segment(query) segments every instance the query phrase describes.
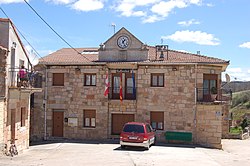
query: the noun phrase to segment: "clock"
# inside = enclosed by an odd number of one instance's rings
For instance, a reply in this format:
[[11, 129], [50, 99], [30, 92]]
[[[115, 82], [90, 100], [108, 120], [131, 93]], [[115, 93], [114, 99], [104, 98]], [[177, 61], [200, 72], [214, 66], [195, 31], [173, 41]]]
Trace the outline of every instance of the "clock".
[[120, 48], [124, 49], [128, 47], [129, 43], [129, 38], [126, 36], [120, 36], [117, 40], [117, 44]]

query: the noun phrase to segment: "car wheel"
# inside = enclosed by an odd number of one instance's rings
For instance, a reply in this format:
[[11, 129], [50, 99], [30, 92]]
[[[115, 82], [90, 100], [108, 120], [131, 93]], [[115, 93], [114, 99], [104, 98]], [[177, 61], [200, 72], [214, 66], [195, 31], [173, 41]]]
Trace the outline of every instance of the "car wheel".
[[125, 149], [125, 145], [121, 145], [121, 149]]

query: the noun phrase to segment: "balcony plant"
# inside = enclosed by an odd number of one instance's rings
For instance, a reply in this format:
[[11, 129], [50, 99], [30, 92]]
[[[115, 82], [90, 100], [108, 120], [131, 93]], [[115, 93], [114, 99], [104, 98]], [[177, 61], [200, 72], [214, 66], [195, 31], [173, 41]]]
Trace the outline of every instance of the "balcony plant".
[[216, 87], [212, 87], [210, 90], [211, 98], [212, 101], [215, 101], [217, 96], [217, 88]]
[[212, 87], [210, 91], [211, 91], [211, 94], [217, 94], [217, 88], [216, 87]]

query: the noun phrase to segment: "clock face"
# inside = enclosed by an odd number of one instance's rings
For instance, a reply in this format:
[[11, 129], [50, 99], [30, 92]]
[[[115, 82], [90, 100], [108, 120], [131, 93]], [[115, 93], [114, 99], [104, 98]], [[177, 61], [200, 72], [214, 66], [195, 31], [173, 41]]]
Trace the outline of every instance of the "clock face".
[[123, 49], [128, 47], [129, 43], [129, 40], [127, 36], [122, 36], [118, 38], [117, 43], [118, 46]]

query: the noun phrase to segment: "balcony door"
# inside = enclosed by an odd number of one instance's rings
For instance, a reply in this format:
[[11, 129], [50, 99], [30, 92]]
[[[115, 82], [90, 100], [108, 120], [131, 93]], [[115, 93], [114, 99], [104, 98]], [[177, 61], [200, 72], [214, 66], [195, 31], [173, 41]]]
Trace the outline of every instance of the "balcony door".
[[204, 74], [203, 83], [203, 99], [206, 101], [212, 101], [213, 99], [212, 100], [211, 95], [213, 95], [213, 91], [214, 87], [217, 91], [218, 87], [217, 89], [217, 83], [218, 75], [216, 74]]

